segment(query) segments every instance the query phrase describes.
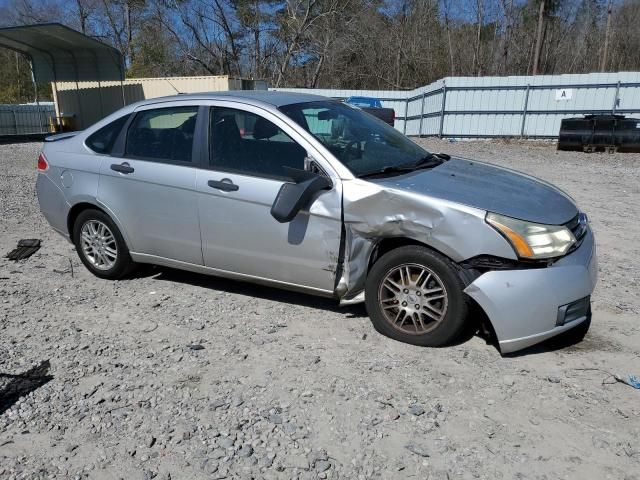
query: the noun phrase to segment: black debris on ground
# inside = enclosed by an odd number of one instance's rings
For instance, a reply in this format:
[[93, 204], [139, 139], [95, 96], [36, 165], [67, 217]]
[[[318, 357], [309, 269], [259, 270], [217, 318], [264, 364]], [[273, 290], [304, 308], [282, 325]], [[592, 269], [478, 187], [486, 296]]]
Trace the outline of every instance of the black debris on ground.
[[37, 239], [21, 239], [18, 243], [17, 248], [14, 249], [7, 254], [5, 257], [11, 260], [16, 261], [27, 259], [39, 250], [41, 246], [41, 240]]

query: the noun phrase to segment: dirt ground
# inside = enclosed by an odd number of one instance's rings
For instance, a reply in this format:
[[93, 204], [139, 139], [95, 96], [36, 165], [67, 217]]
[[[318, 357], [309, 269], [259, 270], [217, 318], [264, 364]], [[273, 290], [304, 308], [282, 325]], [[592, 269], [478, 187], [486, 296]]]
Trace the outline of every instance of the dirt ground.
[[0, 145], [0, 255], [10, 251], [20, 238], [41, 238], [44, 246], [37, 254], [20, 264], [0, 258], [0, 479], [198, 479], [202, 478], [459, 479], [640, 479], [640, 391], [611, 380], [610, 373], [640, 375], [640, 155], [560, 153], [549, 143], [450, 142], [430, 140], [422, 142], [431, 150], [481, 159], [527, 172], [557, 184], [572, 195], [591, 218], [599, 250], [599, 283], [593, 297], [594, 315], [591, 330], [583, 342], [572, 345], [545, 344], [506, 359], [478, 336], [446, 349], [419, 348], [397, 343], [374, 332], [362, 306], [339, 308], [333, 301], [167, 269], [149, 269], [135, 278], [115, 283], [94, 278], [80, 263], [72, 246], [51, 230], [39, 212], [34, 192], [37, 143]]

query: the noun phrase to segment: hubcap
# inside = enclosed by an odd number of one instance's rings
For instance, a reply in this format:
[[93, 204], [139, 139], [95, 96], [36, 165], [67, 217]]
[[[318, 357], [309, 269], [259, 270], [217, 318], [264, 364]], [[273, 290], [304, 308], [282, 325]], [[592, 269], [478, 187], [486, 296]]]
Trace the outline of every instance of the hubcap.
[[82, 251], [86, 259], [96, 268], [100, 270], [107, 270], [111, 269], [117, 260], [117, 246], [115, 238], [110, 229], [103, 223], [97, 220], [91, 220], [82, 225], [80, 236]]
[[395, 328], [407, 334], [416, 335], [427, 333], [432, 330], [442, 321], [446, 314], [448, 302], [447, 293], [443, 283], [433, 271], [423, 266], [415, 264], [404, 264], [390, 270], [380, 284], [378, 296], [379, 305], [387, 321]]

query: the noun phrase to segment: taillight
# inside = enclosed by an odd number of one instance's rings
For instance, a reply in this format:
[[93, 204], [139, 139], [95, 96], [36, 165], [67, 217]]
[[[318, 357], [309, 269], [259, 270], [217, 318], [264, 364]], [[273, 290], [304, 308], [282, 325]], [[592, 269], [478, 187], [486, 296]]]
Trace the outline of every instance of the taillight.
[[43, 153], [40, 153], [37, 164], [37, 170], [43, 172], [48, 170], [49, 169], [49, 165], [47, 160]]

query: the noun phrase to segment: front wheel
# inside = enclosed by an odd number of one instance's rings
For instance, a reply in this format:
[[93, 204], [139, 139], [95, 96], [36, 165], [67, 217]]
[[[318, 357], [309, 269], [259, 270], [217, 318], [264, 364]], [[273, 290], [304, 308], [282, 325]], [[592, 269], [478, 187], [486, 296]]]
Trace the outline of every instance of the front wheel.
[[91, 272], [98, 277], [113, 280], [122, 278], [133, 270], [134, 265], [123, 237], [115, 224], [108, 215], [101, 211], [92, 209], [81, 211], [75, 222], [73, 232], [73, 239], [80, 259]]
[[367, 278], [365, 296], [367, 311], [376, 330], [386, 336], [405, 343], [422, 346], [438, 347], [450, 344], [463, 332], [466, 323], [469, 299], [463, 292], [464, 285], [451, 262], [445, 257], [429, 249], [419, 246], [407, 246], [395, 249], [382, 256], [372, 267]]

